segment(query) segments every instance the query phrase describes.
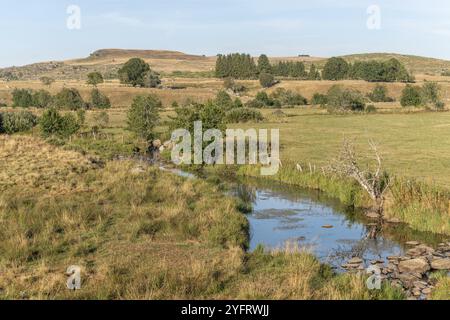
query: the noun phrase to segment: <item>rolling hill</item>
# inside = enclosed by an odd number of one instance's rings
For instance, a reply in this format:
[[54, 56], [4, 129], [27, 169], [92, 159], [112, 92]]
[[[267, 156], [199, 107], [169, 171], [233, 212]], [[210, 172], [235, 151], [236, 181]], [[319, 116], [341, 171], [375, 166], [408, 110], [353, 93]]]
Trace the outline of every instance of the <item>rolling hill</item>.
[[[94, 52], [85, 58], [63, 61], [54, 61], [37, 63], [20, 67], [12, 67], [0, 69], [0, 78], [10, 78], [24, 80], [36, 80], [45, 75], [60, 80], [84, 80], [89, 72], [96, 71], [103, 73], [106, 79], [115, 78], [118, 70], [122, 64], [132, 57], [139, 57], [149, 63], [154, 70], [167, 74], [177, 71], [188, 72], [208, 72], [214, 69], [216, 57], [186, 54], [179, 51], [157, 50], [102, 49]], [[407, 68], [415, 74], [439, 75], [444, 70], [450, 70], [450, 61], [417, 56], [388, 53], [371, 53], [367, 54], [357, 54], [341, 56], [349, 62], [373, 60], [384, 60], [395, 58], [404, 63]], [[327, 58], [308, 57], [301, 56], [297, 57], [271, 57], [272, 64], [282, 60], [297, 61], [302, 61], [308, 66], [314, 62], [320, 69], [325, 63]]]

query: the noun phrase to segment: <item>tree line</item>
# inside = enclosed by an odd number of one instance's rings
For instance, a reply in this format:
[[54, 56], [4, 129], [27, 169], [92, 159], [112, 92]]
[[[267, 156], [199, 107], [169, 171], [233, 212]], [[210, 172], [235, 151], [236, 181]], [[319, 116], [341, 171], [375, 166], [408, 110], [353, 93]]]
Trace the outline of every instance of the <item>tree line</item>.
[[343, 58], [335, 57], [328, 59], [321, 73], [313, 63], [308, 71], [304, 63], [299, 61], [280, 61], [272, 65], [266, 55], [261, 55], [256, 62], [249, 54], [234, 53], [226, 55], [218, 55], [216, 63], [215, 73], [217, 78], [255, 79], [268, 78], [267, 75], [271, 75], [275, 77], [294, 78], [308, 80], [331, 80], [335, 81], [347, 79], [359, 80], [363, 80], [371, 82], [413, 82], [414, 78], [400, 61], [394, 58], [384, 61], [370, 60], [372, 61], [358, 61], [353, 63], [349, 63]]

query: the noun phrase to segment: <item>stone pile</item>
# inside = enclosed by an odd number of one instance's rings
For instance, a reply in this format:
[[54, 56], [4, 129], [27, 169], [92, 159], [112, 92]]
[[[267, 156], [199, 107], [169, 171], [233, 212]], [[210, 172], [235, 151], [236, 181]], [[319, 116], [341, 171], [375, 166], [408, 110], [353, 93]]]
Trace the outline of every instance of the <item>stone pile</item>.
[[[406, 243], [411, 247], [404, 256], [393, 256], [387, 257], [387, 261], [379, 260], [373, 260], [369, 264], [379, 267], [381, 274], [380, 276], [383, 281], [388, 281], [394, 286], [404, 289], [409, 299], [426, 299], [431, 293], [434, 288], [435, 283], [430, 277], [430, 273], [436, 271], [450, 271], [450, 242], [438, 244], [437, 250], [414, 241]], [[351, 259], [345, 264], [341, 266], [349, 272], [353, 272], [364, 273], [368, 266], [366, 266], [361, 258], [356, 257]]]

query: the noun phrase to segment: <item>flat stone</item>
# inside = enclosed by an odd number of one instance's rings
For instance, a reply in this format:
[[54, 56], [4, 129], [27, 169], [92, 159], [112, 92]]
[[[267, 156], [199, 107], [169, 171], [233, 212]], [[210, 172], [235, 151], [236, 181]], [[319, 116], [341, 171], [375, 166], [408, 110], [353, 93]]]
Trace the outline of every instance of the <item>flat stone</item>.
[[413, 282], [413, 285], [417, 288], [421, 289], [421, 290], [426, 288], [427, 287], [427, 283], [423, 281], [417, 281]]
[[415, 257], [425, 255], [430, 255], [436, 251], [434, 249], [424, 245], [419, 245], [411, 249], [406, 252], [407, 255]]
[[381, 216], [377, 213], [372, 211], [367, 212], [365, 215], [367, 215], [365, 216], [371, 219], [379, 219], [380, 217]]
[[423, 294], [428, 295], [432, 293], [432, 289], [430, 288], [424, 288], [422, 291]]
[[329, 229], [334, 228], [334, 226], [330, 225], [323, 225], [322, 228]]
[[405, 243], [407, 244], [405, 245], [412, 246], [418, 246], [420, 243], [416, 241], [409, 241]]
[[421, 291], [418, 289], [413, 289], [412, 294], [416, 297], [422, 296], [421, 295]]
[[351, 259], [347, 262], [347, 263], [351, 265], [355, 264], [359, 264], [358, 265], [362, 263], [364, 261], [361, 258], [355, 257]]
[[400, 262], [398, 268], [399, 266], [399, 271], [402, 273], [416, 273], [423, 274], [428, 271], [430, 270], [430, 266], [428, 262], [425, 259], [421, 258], [417, 258], [415, 259], [405, 260]]
[[384, 261], [382, 260], [372, 260], [371, 263], [373, 265], [380, 264], [384, 264]]
[[392, 218], [387, 220], [385, 220], [389, 223], [394, 224], [399, 224], [403, 222], [399, 219], [397, 218]]
[[431, 264], [431, 268], [435, 270], [450, 270], [450, 258], [440, 258], [432, 260]]

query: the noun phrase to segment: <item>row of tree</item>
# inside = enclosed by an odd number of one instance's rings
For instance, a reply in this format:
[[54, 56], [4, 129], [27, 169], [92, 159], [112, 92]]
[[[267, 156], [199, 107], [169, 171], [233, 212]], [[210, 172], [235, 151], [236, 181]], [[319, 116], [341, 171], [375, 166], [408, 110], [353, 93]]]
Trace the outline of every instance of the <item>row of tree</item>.
[[72, 110], [96, 108], [101, 109], [106, 109], [111, 107], [111, 103], [108, 97], [96, 88], [93, 89], [90, 94], [90, 102], [85, 102], [77, 89], [71, 88], [64, 88], [53, 97], [50, 92], [43, 90], [34, 91], [29, 89], [14, 89], [12, 93], [13, 107], [17, 107], [26, 108], [30, 107], [43, 108], [47, 108], [54, 107], [60, 109], [67, 109]]
[[409, 73], [401, 62], [394, 58], [384, 61], [358, 61], [352, 64], [348, 63], [344, 58], [334, 57], [328, 60], [323, 69], [322, 74], [322, 78], [325, 80], [341, 80], [348, 79], [363, 80], [371, 82], [411, 82], [415, 80]]

